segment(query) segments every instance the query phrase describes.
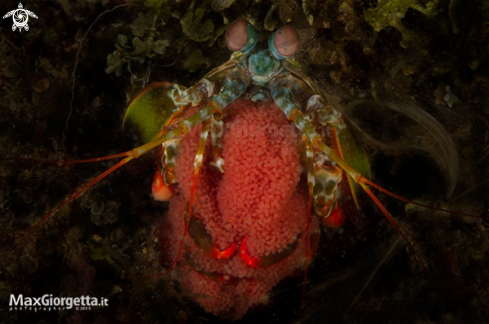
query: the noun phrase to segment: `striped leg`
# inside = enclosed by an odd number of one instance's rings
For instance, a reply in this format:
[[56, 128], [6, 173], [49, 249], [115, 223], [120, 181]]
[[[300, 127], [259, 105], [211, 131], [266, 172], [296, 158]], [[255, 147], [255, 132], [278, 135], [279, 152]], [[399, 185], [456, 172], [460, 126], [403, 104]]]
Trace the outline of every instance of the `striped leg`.
[[207, 105], [202, 109], [190, 117], [180, 122], [179, 127], [168, 132], [168, 134], [173, 133], [170, 138], [181, 136], [185, 134], [199, 123], [203, 123], [197, 152], [194, 161], [194, 174], [186, 220], [184, 234], [176, 255], [172, 263], [161, 275], [169, 272], [175, 266], [179, 259], [183, 248], [185, 237], [188, 232], [189, 227], [192, 216], [192, 211], [199, 172], [203, 162], [205, 147], [210, 130], [211, 134], [211, 143], [213, 147], [214, 153], [220, 155], [220, 143], [222, 135], [222, 121], [219, 121], [224, 109], [231, 103], [240, 97], [246, 90], [248, 84], [240, 79], [228, 80], [226, 84], [219, 94], [210, 99]]
[[351, 166], [330, 147], [325, 144], [321, 136], [317, 133], [312, 125], [304, 116], [299, 106], [295, 103], [293, 94], [291, 90], [283, 85], [277, 84], [271, 88], [272, 97], [281, 110], [285, 113], [288, 119], [295, 124], [298, 129], [303, 133], [307, 140], [311, 142], [313, 148], [327, 155], [328, 158], [334, 162], [350, 177], [352, 181], [360, 186], [370, 197], [407, 243], [413, 250], [416, 256], [424, 266], [423, 262], [419, 257], [413, 245], [407, 237], [409, 235], [405, 229], [397, 223], [397, 222], [385, 207], [378, 199], [368, 186], [371, 186], [396, 198], [405, 201], [412, 202], [408, 200], [392, 193], [374, 183], [358, 172]]

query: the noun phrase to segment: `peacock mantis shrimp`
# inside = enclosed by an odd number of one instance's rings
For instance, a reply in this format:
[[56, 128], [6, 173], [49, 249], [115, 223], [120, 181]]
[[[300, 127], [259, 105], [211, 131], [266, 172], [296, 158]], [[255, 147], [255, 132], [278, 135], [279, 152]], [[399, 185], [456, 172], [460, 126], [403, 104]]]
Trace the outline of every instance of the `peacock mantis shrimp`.
[[124, 120], [124, 129], [139, 133], [145, 144], [126, 152], [91, 160], [123, 159], [82, 187], [34, 226], [33, 231], [63, 206], [78, 197], [89, 188], [120, 167], [156, 148], [162, 149], [161, 162], [153, 180], [152, 193], [155, 200], [170, 201], [170, 212], [157, 226], [159, 241], [171, 264], [166, 271], [175, 270], [183, 292], [209, 312], [226, 318], [239, 319], [254, 305], [265, 302], [268, 294], [278, 282], [299, 269], [306, 271], [318, 244], [320, 223], [333, 227], [342, 226], [344, 201], [349, 197], [358, 208], [358, 195], [363, 189], [410, 245], [405, 233], [370, 189], [372, 187], [405, 202], [409, 201], [384, 189], [370, 180], [370, 169], [366, 155], [349, 130], [341, 114], [328, 104], [320, 87], [303, 74], [292, 58], [300, 46], [299, 33], [291, 26], [280, 27], [263, 43], [254, 27], [243, 19], [230, 24], [226, 36], [226, 46], [234, 52], [229, 61], [211, 71], [196, 84], [188, 88], [168, 82], [160, 82], [149, 85], [136, 96], [128, 106]]

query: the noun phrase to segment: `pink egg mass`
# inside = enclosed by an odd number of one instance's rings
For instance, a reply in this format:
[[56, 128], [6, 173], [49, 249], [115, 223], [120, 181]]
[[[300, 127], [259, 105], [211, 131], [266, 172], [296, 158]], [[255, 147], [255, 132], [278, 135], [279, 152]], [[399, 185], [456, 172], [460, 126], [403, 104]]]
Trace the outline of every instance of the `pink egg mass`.
[[313, 219], [306, 239], [308, 200], [306, 176], [301, 163], [301, 135], [274, 103], [256, 103], [241, 98], [225, 109], [222, 145], [222, 156], [225, 162], [224, 174], [210, 166], [214, 158], [209, 138], [206, 147], [203, 164], [199, 173], [188, 233], [184, 236], [185, 224], [194, 176], [194, 162], [201, 130], [201, 125], [191, 130], [180, 143], [175, 172], [177, 181], [176, 194], [171, 200], [169, 212], [159, 223], [159, 239], [165, 260], [170, 261], [176, 257], [183, 238], [184, 246], [175, 270], [183, 293], [207, 311], [215, 315], [234, 320], [241, 318], [253, 305], [269, 302], [268, 294], [277, 283], [294, 272], [303, 270], [311, 251], [306, 255], [305, 241], [318, 234], [318, 221]]

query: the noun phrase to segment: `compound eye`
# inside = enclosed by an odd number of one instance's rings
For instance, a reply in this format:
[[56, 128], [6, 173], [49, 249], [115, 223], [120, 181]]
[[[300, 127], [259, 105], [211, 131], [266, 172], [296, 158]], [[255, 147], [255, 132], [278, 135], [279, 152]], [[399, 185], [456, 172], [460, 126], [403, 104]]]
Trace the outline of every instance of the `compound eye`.
[[237, 20], [230, 24], [227, 30], [225, 35], [226, 45], [231, 51], [238, 51], [245, 47], [247, 40], [247, 32], [246, 28], [247, 22], [244, 20]]
[[231, 51], [240, 51], [245, 53], [251, 50], [256, 44], [258, 40], [258, 34], [254, 28], [244, 19], [240, 19], [235, 21], [229, 25], [225, 35], [226, 45]]
[[286, 25], [277, 30], [269, 39], [269, 47], [274, 56], [278, 59], [283, 59], [291, 56], [295, 54], [298, 50], [300, 46], [300, 38], [298, 33], [295, 28], [289, 25]]

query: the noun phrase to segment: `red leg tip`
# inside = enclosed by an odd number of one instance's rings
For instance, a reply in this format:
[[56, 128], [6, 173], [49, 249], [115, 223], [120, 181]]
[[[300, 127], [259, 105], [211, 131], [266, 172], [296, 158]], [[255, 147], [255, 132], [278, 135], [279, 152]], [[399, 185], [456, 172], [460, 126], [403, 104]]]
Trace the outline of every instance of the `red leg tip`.
[[237, 249], [237, 243], [234, 243], [230, 246], [222, 251], [218, 249], [216, 244], [214, 242], [214, 245], [212, 249], [212, 252], [211, 257], [218, 259], [226, 259], [230, 257], [234, 254]]
[[171, 197], [172, 197], [174, 193], [171, 187], [166, 185], [164, 182], [163, 177], [160, 170], [159, 171], [159, 167], [155, 174], [152, 185], [152, 194], [155, 200], [162, 201], [169, 201]]
[[345, 218], [343, 210], [340, 208], [335, 208], [329, 216], [321, 222], [325, 225], [330, 228], [334, 228], [335, 229], [341, 227], [344, 223]]
[[258, 267], [260, 260], [260, 258], [256, 257], [251, 257], [249, 254], [247, 247], [247, 241], [246, 237], [243, 237], [240, 248], [240, 255], [243, 261], [252, 268], [254, 268]]

